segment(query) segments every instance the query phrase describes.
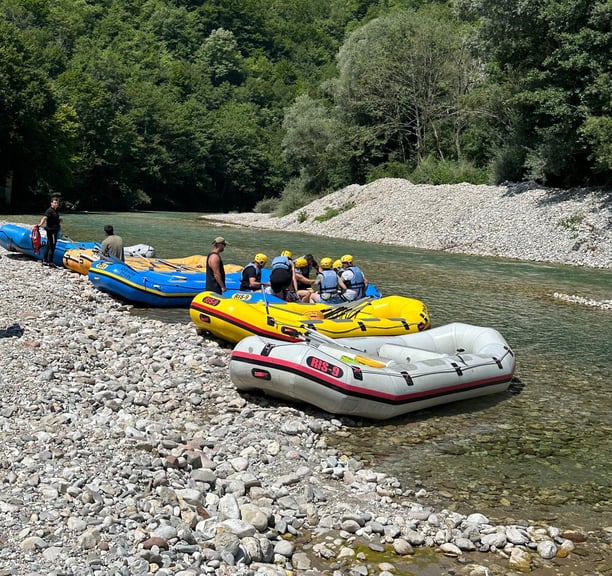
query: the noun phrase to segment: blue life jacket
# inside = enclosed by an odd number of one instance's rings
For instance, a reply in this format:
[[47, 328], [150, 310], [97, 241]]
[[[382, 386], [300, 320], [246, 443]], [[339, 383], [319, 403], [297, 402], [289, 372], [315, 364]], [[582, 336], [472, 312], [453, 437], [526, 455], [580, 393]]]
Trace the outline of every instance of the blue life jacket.
[[289, 270], [291, 269], [291, 260], [286, 256], [276, 256], [272, 261], [272, 269], [277, 269], [277, 268]]
[[354, 266], [350, 266], [346, 269], [349, 270], [353, 273], [353, 279], [350, 281], [344, 280], [347, 289], [356, 290], [358, 291], [358, 297], [362, 297], [365, 292], [365, 281], [364, 276], [362, 272], [358, 267]]
[[320, 290], [321, 294], [338, 294], [338, 277], [335, 271], [326, 269], [321, 271], [321, 275], [324, 276], [320, 286]]

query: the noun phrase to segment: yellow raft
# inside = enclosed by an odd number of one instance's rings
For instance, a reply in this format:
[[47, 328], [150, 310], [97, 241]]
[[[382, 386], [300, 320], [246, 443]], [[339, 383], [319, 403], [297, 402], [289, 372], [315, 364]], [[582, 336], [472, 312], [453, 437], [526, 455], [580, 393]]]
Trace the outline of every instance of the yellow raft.
[[[203, 255], [192, 255], [186, 257], [165, 259], [128, 256], [124, 259], [130, 268], [139, 271], [171, 272], [195, 270], [201, 272], [205, 272], [206, 268], [206, 261], [207, 257]], [[66, 250], [63, 260], [64, 266], [69, 269], [84, 275], [87, 275], [92, 262], [96, 261], [100, 259], [100, 254], [98, 250], [89, 249], [85, 250], [74, 249], [72, 250]], [[232, 264], [228, 264], [224, 266], [226, 273], [231, 273], [240, 271], [242, 266]]]
[[400, 335], [424, 331], [432, 326], [427, 307], [422, 301], [397, 295], [374, 299], [367, 298], [362, 300], [334, 305], [268, 302], [248, 303], [236, 298], [227, 297], [211, 292], [202, 292], [193, 299], [190, 308], [190, 316], [197, 329], [211, 334], [230, 343], [236, 343], [247, 336], [256, 335], [288, 341], [297, 341], [304, 332], [312, 330], [331, 338], [366, 336]]

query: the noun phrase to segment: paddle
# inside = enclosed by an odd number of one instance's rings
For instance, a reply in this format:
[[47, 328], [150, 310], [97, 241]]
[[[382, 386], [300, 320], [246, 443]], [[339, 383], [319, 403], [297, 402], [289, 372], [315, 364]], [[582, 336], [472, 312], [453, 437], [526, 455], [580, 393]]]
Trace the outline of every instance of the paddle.
[[349, 311], [354, 310], [354, 315], [366, 306], [370, 304], [373, 298], [371, 297], [366, 297], [366, 298], [353, 301], [346, 304], [343, 304], [331, 309], [330, 312], [324, 313], [325, 319], [333, 319], [338, 317]]
[[[344, 355], [339, 358], [346, 362], [366, 365], [371, 367], [380, 368], [386, 367], [386, 363], [380, 361], [375, 359], [363, 356], [364, 351], [345, 344], [313, 330], [307, 328], [305, 329], [304, 340], [308, 343], [313, 341], [330, 345], [337, 349], [350, 351], [352, 356]], [[355, 354], [356, 351], [360, 354]]]
[[176, 264], [164, 259], [156, 258], [155, 261], [171, 267], [177, 270], [182, 271], [188, 271], [195, 272], [204, 273], [204, 270], [189, 266], [185, 264]]
[[275, 322], [274, 318], [270, 315], [269, 310], [269, 305], [266, 292], [264, 287], [263, 285], [261, 286], [262, 298], [263, 300], [265, 305], [267, 318], [267, 324], [270, 326], [274, 326]]

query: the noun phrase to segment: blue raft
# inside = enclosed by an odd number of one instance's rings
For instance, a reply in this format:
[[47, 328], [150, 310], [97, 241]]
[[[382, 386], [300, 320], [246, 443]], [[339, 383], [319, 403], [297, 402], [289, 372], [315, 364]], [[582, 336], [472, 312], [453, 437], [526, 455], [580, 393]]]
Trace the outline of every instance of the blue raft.
[[[17, 224], [8, 223], [0, 226], [0, 245], [8, 251], [20, 253], [39, 260], [43, 259], [46, 247], [47, 240], [44, 235], [41, 239], [41, 244], [37, 252], [34, 251], [31, 235], [33, 229]], [[66, 250], [73, 249], [100, 249], [100, 244], [96, 242], [76, 242], [58, 237], [54, 254], [54, 263], [63, 268], [63, 258]]]
[[[92, 263], [87, 276], [97, 289], [108, 293], [123, 300], [147, 307], [188, 307], [195, 296], [206, 290], [206, 273], [200, 270], [183, 268], [172, 271], [136, 270], [124, 262], [116, 261], [99, 260]], [[229, 289], [236, 290], [240, 287], [241, 272], [226, 273], [226, 284]]]

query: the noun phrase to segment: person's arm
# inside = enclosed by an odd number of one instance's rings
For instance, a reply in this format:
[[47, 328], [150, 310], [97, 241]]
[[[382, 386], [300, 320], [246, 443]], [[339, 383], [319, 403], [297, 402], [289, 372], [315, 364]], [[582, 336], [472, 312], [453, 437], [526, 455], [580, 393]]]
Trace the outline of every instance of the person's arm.
[[41, 219], [40, 224], [39, 222], [39, 227], [43, 227], [46, 223], [47, 219], [46, 213]]
[[296, 294], [298, 290], [297, 283], [296, 272], [295, 267], [293, 262], [291, 262], [292, 280], [293, 289]]
[[253, 272], [253, 274], [249, 276], [249, 285], [252, 290], [258, 290], [262, 288], [265, 284], [264, 282], [257, 281], [256, 279], [255, 272]]
[[307, 277], [300, 273], [296, 273], [296, 279], [301, 283], [311, 286], [315, 283], [314, 279], [307, 278]]
[[220, 270], [220, 258], [218, 254], [212, 254], [209, 259], [209, 265], [212, 269], [213, 275], [222, 292], [226, 290]]

